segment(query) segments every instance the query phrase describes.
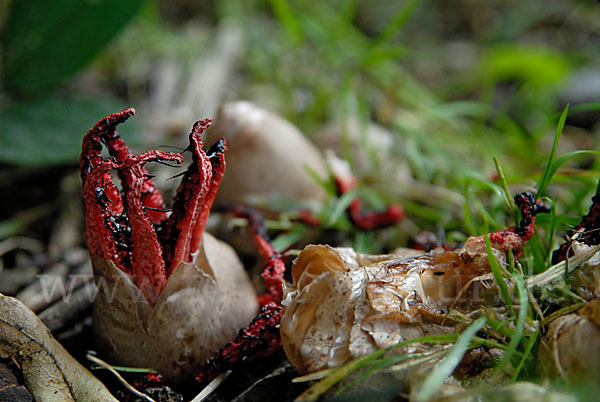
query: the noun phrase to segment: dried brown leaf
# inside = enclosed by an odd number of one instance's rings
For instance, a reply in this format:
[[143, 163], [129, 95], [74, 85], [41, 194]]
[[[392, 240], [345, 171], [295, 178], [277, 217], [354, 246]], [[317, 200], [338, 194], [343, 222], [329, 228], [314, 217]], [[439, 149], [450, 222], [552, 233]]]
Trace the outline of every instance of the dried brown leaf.
[[35, 314], [17, 299], [0, 294], [0, 355], [14, 357], [21, 367], [25, 381], [27, 387], [37, 400], [50, 401], [77, 401], [84, 400], [107, 401], [117, 401], [108, 391], [101, 382], [71, 356], [52, 336], [49, 331]]

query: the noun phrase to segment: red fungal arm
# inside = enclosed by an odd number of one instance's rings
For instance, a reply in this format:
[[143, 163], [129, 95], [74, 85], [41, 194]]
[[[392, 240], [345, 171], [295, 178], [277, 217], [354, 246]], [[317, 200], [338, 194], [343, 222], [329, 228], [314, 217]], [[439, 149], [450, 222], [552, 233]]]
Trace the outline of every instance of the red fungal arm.
[[190, 254], [187, 258], [191, 258], [191, 254], [195, 253], [199, 248], [207, 221], [217, 192], [223, 177], [226, 165], [224, 155], [227, 148], [225, 139], [221, 139], [208, 150], [208, 158], [211, 164], [212, 170], [212, 175], [208, 192], [202, 203], [197, 220], [192, 230], [192, 237], [190, 243]]
[[[587, 214], [583, 216], [580, 222], [575, 229], [574, 232], [581, 232], [577, 240], [578, 241], [591, 246], [600, 244], [600, 217], [600, 189], [592, 198], [592, 204]], [[570, 239], [553, 252], [552, 259], [552, 264], [557, 264], [573, 254], [572, 247], [572, 242]]]
[[272, 302], [280, 304], [283, 296], [282, 286], [284, 279], [284, 275], [286, 267], [281, 254], [276, 253], [267, 234], [267, 230], [264, 220], [260, 214], [252, 208], [239, 205], [230, 208], [231, 213], [235, 216], [247, 219], [253, 232], [254, 239], [258, 252], [265, 261], [263, 268], [262, 277], [265, 282], [267, 292], [263, 295], [259, 296], [259, 303], [264, 306]]
[[81, 177], [84, 182], [90, 172], [104, 160], [101, 155], [102, 149], [102, 145], [101, 141], [108, 137], [113, 137], [118, 136], [116, 133], [116, 126], [122, 123], [135, 114], [135, 109], [131, 108], [127, 108], [118, 113], [114, 113], [99, 121], [93, 128], [88, 131], [84, 137], [82, 145], [82, 152], [80, 160]]
[[258, 212], [249, 207], [238, 205], [227, 209], [235, 216], [247, 219], [253, 232], [255, 243], [260, 254], [265, 260], [262, 276], [265, 281], [267, 292], [259, 297], [259, 301], [262, 307], [258, 316], [246, 327], [241, 330], [235, 339], [223, 347], [212, 357], [208, 359], [203, 369], [195, 378], [197, 382], [205, 383], [213, 379], [220, 373], [234, 366], [245, 358], [252, 355], [269, 356], [281, 349], [281, 340], [279, 330], [281, 317], [282, 284], [284, 279], [285, 265], [280, 254], [276, 253], [268, 237], [264, 220]]
[[[82, 146], [81, 167], [81, 175], [83, 182], [86, 219], [86, 233], [88, 245], [91, 254], [113, 261], [123, 271], [132, 274], [134, 280], [148, 301], [154, 303], [167, 282], [162, 251], [152, 224], [160, 221], [161, 217], [157, 215], [153, 216], [146, 211], [146, 207], [163, 206], [160, 194], [146, 178], [145, 163], [154, 160], [172, 160], [180, 163], [184, 160], [180, 154], [157, 151], [151, 151], [137, 157], [132, 154], [117, 133], [116, 126], [126, 120], [135, 113], [134, 109], [125, 109], [100, 121], [85, 135]], [[120, 177], [124, 195], [123, 198], [112, 181], [109, 169], [115, 169]], [[106, 161], [102, 156], [102, 144], [106, 145], [112, 158]]]
[[[111, 259], [122, 269], [127, 270], [118, 256], [118, 252], [116, 248], [116, 243], [112, 241], [113, 231], [109, 224], [112, 216], [112, 212], [108, 206], [112, 201], [108, 199], [102, 185], [102, 181], [106, 176], [110, 177], [107, 173], [109, 169], [115, 168], [117, 164], [107, 161], [102, 161], [89, 173], [83, 183], [86, 230], [86, 237], [89, 251], [91, 255]], [[108, 183], [103, 184], [106, 187]]]
[[181, 261], [191, 262], [191, 254], [198, 250], [191, 248], [192, 244], [193, 230], [199, 219], [202, 206], [209, 192], [212, 178], [212, 166], [207, 155], [202, 148], [201, 133], [212, 124], [212, 119], [205, 119], [195, 124], [189, 137], [190, 141], [190, 147], [193, 157], [192, 163], [186, 172], [179, 187], [173, 203], [173, 211], [165, 223], [161, 238], [168, 275]]
[[[136, 112], [132, 107], [113, 114], [101, 120], [85, 134], [82, 144], [82, 151], [80, 159], [80, 174], [85, 188], [88, 183], [88, 189], [84, 191], [84, 201], [86, 205], [86, 222], [94, 222], [94, 226], [100, 225], [104, 227], [108, 218], [123, 213], [123, 208], [119, 192], [112, 182], [112, 178], [107, 169], [102, 169], [103, 173], [99, 178], [97, 174], [93, 179], [88, 180], [88, 176], [98, 167], [105, 162], [101, 154], [102, 150], [102, 141], [107, 133], [116, 133], [116, 126], [124, 122]], [[87, 224], [86, 234], [91, 254], [99, 256], [100, 248], [99, 239], [107, 236], [95, 235], [88, 229], [91, 224]], [[102, 212], [96, 211], [96, 215], [92, 217], [92, 203], [95, 199], [103, 205]], [[103, 228], [98, 230], [102, 232]]]
[[132, 258], [132, 273], [136, 284], [149, 302], [153, 304], [157, 299], [165, 285], [167, 279], [161, 248], [151, 223], [142, 206], [141, 199], [141, 193], [145, 176], [140, 164], [132, 160], [127, 160], [125, 168], [131, 181], [124, 201], [127, 208], [127, 212], [130, 224], [133, 243]]
[[266, 294], [259, 296], [259, 303], [263, 306], [273, 302], [277, 304], [281, 303], [283, 296], [282, 284], [283, 282], [283, 276], [285, 272], [285, 265], [280, 256], [274, 256], [265, 262], [261, 276], [265, 282], [265, 285], [267, 290]]
[[[166, 213], [161, 210], [165, 210], [165, 205], [162, 196], [158, 190], [150, 180], [144, 180], [140, 196], [141, 202], [143, 206], [152, 208], [145, 211], [152, 223], [159, 224], [163, 222], [166, 218]], [[130, 151], [128, 147], [121, 137], [117, 134], [116, 127], [111, 130], [107, 130], [103, 135], [103, 139], [108, 149], [110, 155], [115, 158], [118, 162], [122, 162], [134, 156]], [[119, 170], [119, 174], [123, 187], [123, 192], [126, 193], [129, 191], [128, 186], [132, 179], [126, 170]], [[182, 159], [174, 159], [170, 157], [164, 159], [173, 160], [177, 160], [178, 164], [182, 162]], [[148, 173], [145, 168], [143, 170], [144, 176]], [[163, 159], [160, 156], [155, 159]]]
[[[393, 225], [403, 218], [405, 214], [401, 206], [397, 204], [392, 204], [383, 212], [379, 212], [371, 211], [363, 212], [362, 207], [362, 201], [357, 197], [352, 202], [348, 208], [347, 212], [350, 219], [359, 229], [366, 231]], [[356, 179], [353, 176], [347, 175], [335, 177], [335, 183], [339, 195], [344, 194], [356, 188], [358, 184]]]
[[522, 218], [518, 225], [489, 234], [490, 241], [494, 247], [505, 251], [512, 250], [517, 261], [522, 255], [522, 248], [530, 239], [534, 232], [535, 217], [537, 213], [547, 211], [546, 206], [541, 202], [536, 200], [534, 195], [529, 192], [519, 193], [514, 197], [515, 203], [520, 210]]
[[281, 306], [271, 303], [262, 307], [260, 314], [245, 328], [241, 329], [239, 333], [234, 340], [223, 347], [212, 357], [208, 359], [204, 368], [201, 373], [196, 376], [195, 380], [200, 383], [206, 383], [212, 380], [220, 373], [234, 366], [245, 358], [254, 354], [258, 355], [267, 356], [272, 354], [281, 349], [281, 340], [279, 332], [279, 326], [281, 319]]
[[150, 303], [154, 304], [167, 283], [167, 275], [165, 269], [165, 263], [162, 257], [162, 250], [155, 231], [142, 203], [142, 196], [145, 180], [145, 171], [142, 167], [146, 162], [159, 159], [164, 160], [174, 160], [178, 162], [182, 161], [181, 155], [157, 151], [149, 151], [138, 157], [129, 156], [123, 161], [119, 171], [128, 182], [122, 186], [126, 189], [125, 203], [132, 236], [133, 248], [131, 253], [132, 261], [132, 273], [136, 284]]
[[[80, 163], [86, 212], [86, 231], [90, 253], [112, 261], [121, 269], [130, 274], [149, 302], [154, 303], [164, 288], [169, 272], [182, 261], [191, 262], [194, 254], [200, 245], [210, 209], [223, 176], [225, 167], [224, 152], [226, 148], [224, 140], [220, 141], [209, 150], [210, 156], [202, 149], [201, 133], [211, 125], [212, 119], [201, 120], [195, 124], [189, 137], [193, 161], [186, 172], [174, 201], [173, 212], [167, 219], [162, 197], [148, 178], [144, 165], [150, 161], [172, 160], [180, 163], [184, 160], [180, 154], [157, 151], [147, 152], [138, 157], [132, 154], [127, 146], [117, 133], [116, 126], [134, 114], [135, 110], [130, 108], [111, 115], [97, 123], [84, 137]], [[121, 183], [121, 193], [113, 183], [109, 169], [117, 170]], [[103, 143], [112, 157], [106, 161], [102, 156]]]
[[[127, 119], [135, 114], [135, 108], [127, 108], [118, 113], [114, 113], [101, 120], [88, 132], [84, 138], [80, 163], [82, 180], [84, 180], [94, 166], [99, 164], [103, 159], [101, 155], [102, 147], [103, 142], [106, 146], [109, 153], [117, 162], [121, 162], [132, 156], [129, 149], [117, 132], [117, 125], [124, 123]], [[161, 194], [149, 180], [144, 183], [141, 197], [143, 205], [149, 207], [156, 209], [164, 209], [164, 203]], [[160, 223], [166, 219], [166, 215], [163, 211], [149, 210], [147, 212], [152, 222], [156, 224]], [[119, 173], [120, 177], [123, 182], [128, 182], [121, 171]], [[107, 175], [104, 181], [108, 181], [109, 175]], [[144, 170], [144, 174], [148, 173]]]

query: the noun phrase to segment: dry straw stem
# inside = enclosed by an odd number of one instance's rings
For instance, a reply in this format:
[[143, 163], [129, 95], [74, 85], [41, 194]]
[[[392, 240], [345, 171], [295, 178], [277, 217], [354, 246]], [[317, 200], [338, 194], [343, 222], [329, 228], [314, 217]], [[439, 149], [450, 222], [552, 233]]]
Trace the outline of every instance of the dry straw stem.
[[112, 366], [100, 359], [90, 354], [87, 354], [87, 359], [100, 366], [108, 370], [131, 392], [135, 395], [149, 402], [156, 402], [152, 398], [136, 389], [125, 380]]
[[554, 283], [562, 279], [569, 274], [578, 269], [580, 265], [584, 263], [590, 259], [600, 250], [600, 246], [594, 246], [567, 259], [553, 266], [541, 273], [531, 277], [526, 280], [526, 286], [528, 290], [535, 287], [543, 287]]

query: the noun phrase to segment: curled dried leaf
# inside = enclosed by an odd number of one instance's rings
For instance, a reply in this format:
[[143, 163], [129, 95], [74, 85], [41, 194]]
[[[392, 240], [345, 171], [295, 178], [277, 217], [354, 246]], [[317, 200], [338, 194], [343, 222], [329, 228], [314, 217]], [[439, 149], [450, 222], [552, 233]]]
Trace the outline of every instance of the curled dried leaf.
[[[347, 248], [336, 249], [322, 245], [308, 245], [296, 259], [292, 268], [292, 285], [286, 288], [281, 327], [282, 344], [290, 361], [302, 374], [339, 366], [351, 358], [357, 358], [399, 342], [431, 334], [452, 332], [456, 329], [446, 315], [451, 306], [463, 312], [471, 312], [481, 305], [491, 305], [499, 300], [482, 237], [469, 238], [463, 248], [451, 251], [437, 250], [424, 254], [406, 257], [364, 255]], [[511, 231], [502, 231], [491, 235], [493, 252], [499, 263], [506, 265], [509, 249], [516, 255], [528, 238]]]
[[17, 299], [0, 294], [0, 355], [14, 357], [18, 362], [22, 369], [26, 385], [37, 401], [80, 401], [84, 400], [105, 401], [117, 401], [108, 391], [101, 382], [79, 363], [53, 338], [48, 330], [35, 314]]

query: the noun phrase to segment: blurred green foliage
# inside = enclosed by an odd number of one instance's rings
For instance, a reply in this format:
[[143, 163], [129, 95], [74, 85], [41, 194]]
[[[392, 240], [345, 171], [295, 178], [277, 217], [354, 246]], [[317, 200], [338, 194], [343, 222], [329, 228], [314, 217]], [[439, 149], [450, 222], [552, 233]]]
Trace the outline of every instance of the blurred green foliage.
[[[125, 108], [126, 104], [112, 97], [103, 97], [63, 96], [49, 95], [39, 100], [35, 100], [27, 103], [16, 103], [0, 111], [0, 160], [6, 163], [25, 166], [34, 166], [56, 164], [71, 164], [77, 161], [81, 152], [81, 142], [84, 134], [93, 127], [94, 122], [114, 112]], [[119, 128], [121, 134], [131, 143], [137, 143], [139, 129], [137, 121], [133, 119]]]
[[37, 94], [45, 92], [71, 75], [90, 62], [133, 16], [137, 14], [144, 0], [97, 0], [93, 1], [63, 0], [50, 1], [38, 0], [20, 0], [12, 2], [2, 33], [3, 73], [3, 84], [6, 89], [23, 94]]
[[[122, 100], [113, 102], [116, 106], [139, 103], [144, 92], [135, 90], [148, 84], [150, 65], [163, 59], [179, 61], [187, 66], [204, 52], [223, 23], [233, 21], [242, 32], [246, 47], [238, 73], [243, 80], [234, 97], [251, 99], [284, 115], [310, 136], [328, 123], [342, 124], [344, 134], [348, 119], [358, 119], [362, 132], [374, 121], [395, 136], [391, 157], [408, 163], [412, 177], [426, 185], [418, 191], [387, 184], [395, 173], [382, 171], [379, 153], [368, 141], [360, 140], [370, 156], [371, 170], [362, 173], [360, 193], [373, 208], [400, 199], [409, 213], [407, 225], [451, 235], [482, 233], [485, 216], [493, 229], [507, 224], [506, 194], [495, 178], [494, 155], [503, 169], [509, 189], [531, 188], [545, 169], [552, 146], [552, 136], [565, 100], [561, 93], [578, 68], [599, 63], [595, 26], [598, 21], [597, 5], [590, 1], [491, 1], [484, 4], [470, 0], [454, 2], [408, 0], [386, 1], [333, 0], [311, 3], [295, 0], [248, 0], [195, 4], [182, 0], [173, 3], [136, 1], [116, 4], [113, 0], [80, 3], [71, 1], [51, 3], [27, 0], [12, 3], [2, 31], [4, 86], [8, 94], [19, 93], [20, 101], [5, 97], [0, 134], [0, 161], [16, 164], [43, 164], [75, 161], [79, 136], [109, 108], [105, 96], [98, 99], [62, 84], [59, 91], [48, 92], [90, 61], [128, 21], [134, 21], [90, 69], [102, 75], [107, 94], [119, 95]], [[572, 221], [566, 215], [584, 212], [598, 177], [596, 160], [588, 153], [561, 155], [578, 149], [578, 138], [567, 125], [555, 158], [565, 163], [556, 171], [547, 195], [558, 198], [555, 223]], [[345, 200], [333, 200], [323, 212], [329, 225], [350, 230], [341, 211]], [[363, 251], [378, 251], [377, 241], [357, 232], [351, 235]], [[352, 161], [352, 148], [344, 137], [343, 157]], [[597, 105], [573, 105], [572, 110], [598, 110]], [[453, 194], [436, 196], [435, 188], [444, 188]], [[407, 241], [402, 235], [391, 235], [395, 242]], [[189, 26], [204, 27], [191, 35]], [[584, 144], [596, 144], [592, 136]], [[464, 198], [466, 207], [462, 209], [459, 200]], [[540, 241], [540, 247], [553, 247]]]
[[[53, 93], [52, 89], [86, 66], [127, 23], [139, 10], [145, 0], [132, 0], [128, 1], [108, 0], [85, 1], [71, 0], [44, 1], [36, 0], [18, 0], [10, 3], [2, 30], [2, 83], [6, 94], [0, 114], [0, 162], [17, 165], [35, 166], [65, 163], [73, 163], [78, 160], [82, 135], [99, 119], [127, 106], [124, 101], [105, 94], [92, 96], [79, 94]], [[137, 135], [131, 124], [124, 132], [126, 138], [135, 143]]]
[[[345, 201], [333, 198], [321, 213], [330, 226], [349, 231], [349, 242], [364, 251], [378, 251], [407, 243], [407, 232], [426, 229], [447, 234], [449, 241], [460, 241], [467, 234], [482, 234], [485, 216], [492, 228], [500, 228], [515, 218], [506, 208], [506, 192], [497, 181], [493, 157], [497, 157], [510, 192], [533, 187], [547, 164], [560, 112], [568, 101], [562, 93], [580, 68], [600, 63], [597, 26], [600, 21], [597, 4], [592, 1], [489, 1], [484, 5], [477, 1], [389, 1], [331, 0], [309, 3], [298, 0], [255, 0], [195, 3], [185, 0], [170, 2], [139, 1], [115, 4], [113, 0], [79, 3], [67, 0], [50, 5], [36, 0], [13, 1], [3, 24], [3, 63], [5, 95], [0, 126], [0, 161], [28, 165], [76, 162], [80, 135], [109, 110], [145, 102], [151, 80], [152, 66], [165, 60], [179, 63], [184, 74], [215, 40], [219, 28], [232, 22], [242, 33], [245, 49], [236, 73], [235, 99], [251, 99], [285, 116], [311, 137], [326, 124], [340, 124], [343, 132], [343, 156], [353, 161], [346, 123], [357, 118], [361, 130], [361, 147], [367, 150], [371, 169], [362, 172], [360, 194], [373, 209], [400, 199], [409, 215], [403, 227], [385, 241], [354, 231], [340, 211]], [[555, 173], [546, 193], [557, 200], [554, 219], [539, 218], [543, 227], [556, 223], [558, 230], [586, 210], [598, 177], [597, 162], [590, 153], [570, 153], [597, 143], [590, 134], [582, 141], [582, 133], [569, 127], [568, 122], [554, 158], [565, 163]], [[393, 171], [382, 170], [381, 154], [362, 134], [374, 122], [395, 136], [390, 157], [407, 165], [418, 186], [404, 187]], [[85, 70], [103, 87], [103, 97], [81, 85], [69, 86], [73, 73], [90, 61], [128, 21], [130, 26]], [[599, 110], [598, 103], [573, 103], [570, 112]], [[537, 256], [546, 255], [552, 245], [540, 240]], [[287, 245], [297, 234], [281, 242]], [[555, 242], [559, 237], [543, 236]]]

